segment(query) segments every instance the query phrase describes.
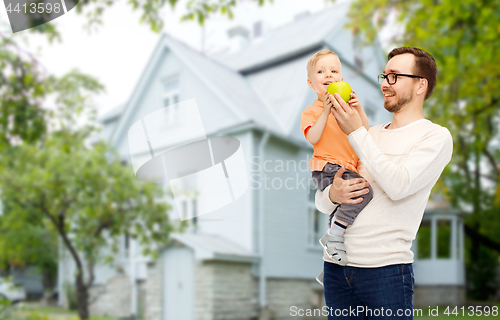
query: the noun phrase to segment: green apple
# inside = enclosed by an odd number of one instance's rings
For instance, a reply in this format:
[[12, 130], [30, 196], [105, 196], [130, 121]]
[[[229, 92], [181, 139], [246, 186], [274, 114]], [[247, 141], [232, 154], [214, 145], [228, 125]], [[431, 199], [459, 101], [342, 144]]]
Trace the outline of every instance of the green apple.
[[350, 94], [352, 90], [350, 86], [347, 82], [343, 81], [339, 81], [337, 82], [333, 82], [329, 84], [327, 88], [327, 92], [333, 95], [335, 94], [333, 93], [338, 93], [346, 103], [350, 100]]

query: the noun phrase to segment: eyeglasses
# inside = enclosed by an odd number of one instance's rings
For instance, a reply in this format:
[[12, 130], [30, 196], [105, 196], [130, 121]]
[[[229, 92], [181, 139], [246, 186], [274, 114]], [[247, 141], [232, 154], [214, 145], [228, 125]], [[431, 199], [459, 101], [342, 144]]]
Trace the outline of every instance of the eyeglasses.
[[385, 78], [386, 79], [387, 79], [388, 84], [392, 85], [396, 83], [397, 81], [397, 77], [400, 76], [404, 76], [414, 78], [425, 78], [423, 77], [414, 75], [404, 74], [393, 73], [389, 73], [385, 75], [383, 74], [378, 75], [378, 80], [379, 84], [382, 84]]

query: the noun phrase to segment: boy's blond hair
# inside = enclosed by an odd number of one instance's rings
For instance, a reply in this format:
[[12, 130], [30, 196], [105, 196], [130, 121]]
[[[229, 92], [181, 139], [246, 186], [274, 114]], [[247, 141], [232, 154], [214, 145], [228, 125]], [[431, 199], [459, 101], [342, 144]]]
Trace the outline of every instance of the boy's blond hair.
[[327, 55], [331, 54], [337, 57], [339, 56], [332, 51], [327, 49], [323, 49], [315, 53], [310, 59], [307, 64], [307, 74], [309, 78], [309, 76], [311, 71], [315, 66], [318, 60]]

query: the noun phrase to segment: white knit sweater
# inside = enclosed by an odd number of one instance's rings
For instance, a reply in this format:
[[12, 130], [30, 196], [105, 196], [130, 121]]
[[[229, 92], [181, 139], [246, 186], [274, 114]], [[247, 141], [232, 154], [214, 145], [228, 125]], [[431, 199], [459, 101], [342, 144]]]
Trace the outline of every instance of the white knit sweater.
[[[381, 125], [370, 128], [369, 133], [363, 126], [348, 136], [349, 141], [362, 163], [358, 168], [361, 175], [369, 181], [374, 193], [373, 199], [360, 213], [352, 225], [348, 226], [344, 236], [349, 266], [362, 267], [374, 267], [413, 262], [413, 254], [410, 248], [419, 227], [432, 188], [451, 158], [452, 152], [452, 138], [448, 130], [423, 118], [401, 128], [390, 130], [385, 129], [388, 124]], [[328, 197], [330, 186], [322, 192], [316, 192], [316, 206], [322, 213], [329, 214], [336, 208]], [[325, 253], [324, 260], [331, 262], [330, 258]]]

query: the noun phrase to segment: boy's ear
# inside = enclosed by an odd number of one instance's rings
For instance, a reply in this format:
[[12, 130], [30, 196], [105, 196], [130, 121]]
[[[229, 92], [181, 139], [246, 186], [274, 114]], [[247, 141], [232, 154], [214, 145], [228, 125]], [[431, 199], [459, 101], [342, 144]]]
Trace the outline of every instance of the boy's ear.
[[312, 83], [310, 79], [308, 77], [307, 82], [308, 86], [312, 89], [314, 90], [313, 84]]

